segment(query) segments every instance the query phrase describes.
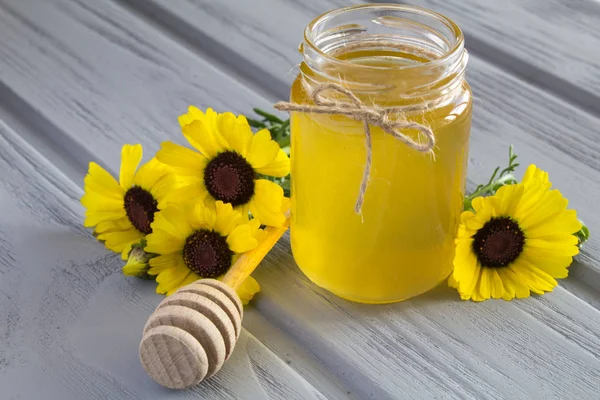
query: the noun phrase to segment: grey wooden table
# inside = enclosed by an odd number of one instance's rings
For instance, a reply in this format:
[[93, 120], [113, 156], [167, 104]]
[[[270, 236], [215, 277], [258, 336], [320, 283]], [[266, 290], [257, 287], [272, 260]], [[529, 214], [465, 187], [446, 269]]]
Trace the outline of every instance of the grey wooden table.
[[444, 287], [405, 303], [376, 307], [348, 303], [315, 287], [297, 270], [285, 237], [255, 274], [263, 290], [247, 312], [242, 337], [231, 360], [217, 376], [188, 391], [168, 391], [148, 379], [138, 362], [137, 347], [145, 320], [161, 299], [152, 283], [121, 276], [119, 257], [109, 253], [81, 226], [83, 211], [78, 201], [88, 161], [95, 160], [116, 171], [122, 143], [142, 142], [148, 156], [165, 139], [182, 142], [176, 118], [189, 104], [244, 113], [287, 97], [303, 29], [315, 15], [356, 1], [323, 0], [0, 0], [0, 399], [85, 399], [222, 398], [341, 399], [348, 398], [599, 399], [600, 393], [600, 184], [600, 3], [596, 0], [406, 0], [447, 14], [463, 27], [471, 55], [468, 77], [476, 97], [468, 184], [485, 179], [494, 167], [504, 162], [507, 144], [515, 144], [523, 163], [534, 162], [544, 168], [595, 234], [572, 267], [571, 274], [553, 293], [520, 301], [460, 302], [453, 291]]

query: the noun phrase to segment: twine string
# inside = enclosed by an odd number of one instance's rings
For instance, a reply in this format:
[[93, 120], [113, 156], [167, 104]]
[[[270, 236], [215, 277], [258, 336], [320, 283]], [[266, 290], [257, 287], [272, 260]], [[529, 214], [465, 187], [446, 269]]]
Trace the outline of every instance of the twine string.
[[[407, 113], [427, 110], [437, 102], [407, 106], [391, 107], [384, 108], [374, 104], [370, 105], [365, 104], [351, 91], [336, 83], [324, 83], [310, 91], [309, 96], [314, 105], [302, 104], [287, 102], [278, 102], [274, 106], [277, 110], [284, 111], [298, 111], [298, 112], [346, 116], [358, 121], [362, 121], [365, 135], [366, 162], [354, 210], [358, 214], [362, 214], [362, 208], [370, 177], [372, 165], [372, 138], [370, 126], [378, 126], [386, 133], [401, 141], [413, 150], [424, 153], [432, 153], [435, 146], [435, 135], [430, 127], [416, 122], [408, 121], [405, 117]], [[419, 142], [401, 132], [407, 129], [418, 130], [427, 140], [423, 143]], [[339, 100], [323, 95], [327, 91], [333, 91], [345, 97], [347, 101]]]

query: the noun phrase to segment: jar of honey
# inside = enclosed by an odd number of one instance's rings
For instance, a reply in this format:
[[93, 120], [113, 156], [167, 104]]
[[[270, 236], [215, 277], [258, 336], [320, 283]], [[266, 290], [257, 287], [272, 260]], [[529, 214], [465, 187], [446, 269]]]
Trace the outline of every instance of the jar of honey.
[[[294, 257], [301, 270], [316, 284], [345, 299], [366, 303], [386, 303], [404, 300], [429, 290], [445, 280], [452, 270], [455, 239], [464, 197], [472, 107], [471, 90], [464, 77], [467, 59], [462, 32], [453, 21], [437, 13], [411, 6], [383, 4], [356, 6], [331, 11], [313, 20], [308, 26], [300, 49], [304, 58], [291, 91], [291, 104], [315, 106], [313, 90], [328, 84], [340, 86], [351, 92], [363, 107], [376, 110], [398, 108], [407, 110], [385, 117], [400, 121], [412, 122], [430, 129], [435, 141], [431, 151], [420, 152], [376, 123], [369, 122], [370, 143], [367, 147], [364, 122], [359, 118], [334, 112], [294, 111], [291, 116], [292, 152], [292, 198], [291, 242]], [[423, 145], [425, 139], [418, 129], [406, 128], [400, 133]], [[370, 167], [360, 209], [355, 210], [367, 163]], [[322, 92], [343, 107], [353, 105], [337, 92]]]

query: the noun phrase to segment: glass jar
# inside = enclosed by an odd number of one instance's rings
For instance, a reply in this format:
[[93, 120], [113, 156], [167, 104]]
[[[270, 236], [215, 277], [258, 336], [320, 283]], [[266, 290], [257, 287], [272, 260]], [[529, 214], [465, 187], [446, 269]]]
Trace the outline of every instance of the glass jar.
[[[294, 258], [303, 272], [318, 285], [345, 299], [366, 303], [386, 303], [404, 300], [429, 290], [445, 280], [452, 270], [455, 237], [462, 209], [467, 168], [472, 106], [471, 90], [464, 78], [467, 59], [462, 32], [456, 24], [442, 15], [417, 7], [384, 4], [355, 6], [331, 11], [315, 19], [306, 28], [304, 41], [300, 48], [304, 58], [291, 91], [291, 103], [315, 105], [309, 93], [315, 88], [328, 83], [338, 84], [349, 90], [366, 106], [392, 107], [413, 106], [415, 110], [391, 117], [430, 126], [435, 138], [434, 155], [417, 151], [376, 125], [370, 125], [372, 140], [372, 165], [361, 214], [354, 210], [366, 163], [366, 138], [363, 122], [343, 115], [306, 112], [291, 112], [292, 151], [292, 204], [291, 241]], [[424, 141], [417, 130], [407, 128], [401, 132], [416, 141]], [[336, 94], [329, 93], [332, 100], [345, 101]]]

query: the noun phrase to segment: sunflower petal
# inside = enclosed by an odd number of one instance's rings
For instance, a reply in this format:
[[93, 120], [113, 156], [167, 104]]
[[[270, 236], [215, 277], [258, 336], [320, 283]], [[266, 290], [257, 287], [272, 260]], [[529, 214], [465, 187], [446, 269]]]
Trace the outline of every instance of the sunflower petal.
[[261, 243], [264, 239], [266, 237], [267, 233], [265, 230], [260, 228], [261, 224], [260, 219], [256, 218], [251, 219], [248, 223], [250, 227], [252, 236], [256, 239], [258, 243]]
[[192, 229], [183, 211], [179, 207], [171, 206], [164, 209], [155, 214], [152, 226], [153, 229], [161, 230], [168, 233], [173, 237], [184, 241], [192, 233]]
[[236, 118], [234, 114], [229, 113], [218, 114], [217, 121], [217, 125], [219, 133], [227, 143], [228, 148], [232, 149], [243, 157], [247, 156], [249, 144], [251, 143], [253, 136], [251, 129], [246, 119], [242, 116]]
[[477, 286], [480, 274], [480, 269], [475, 255], [472, 250], [473, 239], [460, 240], [457, 246], [454, 261], [454, 269], [453, 274], [454, 278], [458, 283], [458, 290], [460, 294], [470, 297]]
[[215, 132], [204, 122], [199, 120], [195, 120], [182, 127], [183, 134], [190, 144], [206, 157], [210, 159], [216, 156], [220, 149], [220, 148], [215, 138]]
[[502, 282], [504, 289], [503, 293], [501, 298], [506, 301], [511, 301], [515, 296], [514, 288], [511, 285], [509, 278], [508, 279], [505, 272], [506, 268], [502, 268], [497, 271], [498, 275]]
[[517, 272], [516, 265], [512, 265], [506, 269], [506, 275], [509, 276], [515, 290], [515, 298], [519, 299], [530, 297], [531, 293], [529, 286], [526, 281], [522, 280]]
[[190, 275], [191, 271], [181, 262], [176, 266], [172, 268], [163, 270], [162, 272], [157, 275], [156, 280], [158, 284], [156, 291], [158, 293], [165, 294], [170, 291], [174, 291], [179, 288], [186, 279]]
[[490, 298], [491, 286], [491, 272], [490, 268], [482, 267], [481, 275], [479, 281], [479, 288], [478, 293], [481, 299], [486, 300]]
[[104, 241], [107, 248], [115, 252], [122, 253], [122, 258], [127, 260], [127, 255], [130, 249], [131, 245], [140, 241], [145, 235], [134, 228], [125, 231], [111, 232], [105, 232], [98, 235], [98, 239]]
[[263, 129], [254, 134], [252, 138], [246, 158], [249, 163], [257, 170], [268, 165], [276, 159], [279, 151], [279, 145], [271, 139], [270, 131]]
[[215, 225], [216, 221], [216, 211], [211, 207], [207, 207], [203, 204], [197, 203], [188, 208], [186, 214], [189, 222], [193, 230], [205, 229], [210, 230], [214, 230]]
[[188, 109], [188, 113], [182, 115], [178, 117], [178, 121], [180, 125], [182, 128], [186, 125], [196, 120], [204, 121], [206, 118], [205, 114], [199, 109], [197, 107], [193, 106], [189, 106]]
[[475, 211], [475, 213], [479, 213], [484, 206], [485, 200], [485, 198], [480, 196], [481, 197], [476, 197], [476, 198], [472, 200], [472, 206]]
[[581, 229], [581, 223], [578, 219], [575, 210], [564, 210], [559, 215], [555, 214], [551, 217], [539, 222], [533, 226], [530, 224], [523, 224], [523, 228], [526, 232], [528, 236], [534, 238], [546, 236], [549, 234], [562, 233], [573, 234], [577, 232]]
[[122, 219], [122, 218], [127, 216], [124, 209], [120, 210], [114, 210], [104, 211], [90, 210], [86, 211], [84, 222], [84, 226], [90, 228], [94, 227], [101, 222], [112, 220]]
[[166, 293], [166, 296], [169, 296], [173, 294], [180, 288], [188, 285], [200, 279], [201, 279], [201, 277], [192, 271], [190, 271], [189, 275], [180, 283], [174, 287]]
[[159, 204], [159, 209], [164, 208], [160, 206], [164, 199], [171, 193], [175, 190], [179, 188], [177, 177], [173, 174], [169, 173], [164, 175], [159, 179], [148, 189], [150, 193], [153, 197]]
[[150, 253], [163, 254], [168, 254], [181, 251], [184, 247], [185, 241], [168, 233], [168, 232], [153, 226], [153, 232], [146, 236], [147, 244], [145, 250]]
[[84, 179], [84, 189], [85, 193], [95, 194], [99, 194], [109, 198], [123, 199], [125, 191], [111, 175], [107, 171], [97, 164], [90, 161], [87, 175]]
[[540, 294], [551, 291], [557, 286], [557, 281], [552, 277], [548, 274], [527, 261], [523, 260], [518, 271], [521, 276], [527, 276], [529, 279], [529, 288], [534, 292]]
[[159, 180], [165, 175], [171, 172], [170, 168], [153, 157], [153, 158], [141, 166], [138, 170], [134, 177], [133, 182], [134, 185], [139, 186], [146, 190], [150, 190], [155, 184]]
[[290, 174], [290, 159], [287, 154], [283, 150], [279, 150], [275, 158], [270, 162], [263, 166], [255, 169], [260, 173], [269, 176], [280, 177], [284, 177]]
[[265, 179], [259, 179], [255, 181], [255, 194], [250, 203], [250, 212], [265, 225], [279, 227], [285, 222], [285, 218], [283, 212], [281, 211], [284, 194], [282, 188], [278, 185]]
[[[525, 227], [532, 227], [541, 222], [550, 219], [567, 209], [568, 200], [564, 198], [559, 190], [548, 190], [537, 185], [537, 187], [528, 191], [526, 198], [528, 202], [528, 207], [520, 207], [520, 213], [519, 218], [522, 222], [520, 223]], [[530, 187], [534, 186], [532, 183]]]
[[533, 179], [539, 179], [543, 183], [549, 183], [549, 178], [548, 173], [540, 169], [535, 165], [531, 163], [527, 169], [522, 180], [522, 183], [526, 184], [530, 183]]
[[501, 298], [504, 294], [505, 291], [503, 283], [501, 278], [498, 273], [497, 269], [493, 269], [492, 271], [491, 269], [491, 297], [495, 299]]
[[526, 243], [527, 249], [535, 249], [551, 251], [558, 256], [558, 255], [567, 256], [576, 256], [579, 252], [579, 248], [570, 241], [562, 243], [563, 242], [553, 242], [541, 239], [527, 239]]
[[250, 224], [243, 224], [235, 227], [226, 239], [230, 249], [237, 253], [243, 253], [250, 250], [254, 249], [258, 244], [258, 242], [254, 236]]
[[142, 146], [139, 144], [134, 145], [126, 144], [122, 147], [121, 158], [120, 177], [119, 179], [121, 187], [125, 189], [129, 189], [133, 184], [134, 175], [140, 162], [142, 158]]
[[206, 120], [207, 125], [213, 134], [214, 139], [217, 147], [217, 153], [223, 151], [228, 150], [229, 147], [227, 142], [224, 138], [219, 131], [218, 124], [218, 116], [221, 115], [210, 108], [207, 108], [206, 113]]
[[189, 170], [190, 174], [194, 174], [201, 176], [206, 163], [206, 158], [204, 155], [180, 145], [167, 141], [162, 143], [161, 144], [161, 149], [157, 152], [156, 157], [161, 163], [177, 168], [178, 173], [182, 170]]
[[94, 232], [98, 234], [105, 232], [109, 232], [129, 230], [134, 227], [133, 226], [127, 217], [123, 217], [123, 218], [107, 220], [100, 222], [96, 225]]
[[165, 182], [164, 186], [158, 187], [158, 182], [153, 189], [153, 193], [159, 201], [158, 208], [162, 209], [166, 207], [171, 203], [180, 204], [184, 202], [192, 202], [203, 203], [209, 195], [201, 181], [197, 179], [186, 179], [181, 187], [173, 188], [169, 187], [169, 182]]
[[226, 236], [230, 234], [232, 230], [242, 222], [242, 216], [238, 211], [234, 211], [233, 207], [228, 203], [226, 204], [221, 201], [217, 201], [215, 204], [216, 210], [216, 217], [214, 226], [214, 230], [223, 236]]
[[567, 255], [560, 255], [553, 251], [546, 251], [538, 249], [528, 248], [523, 253], [521, 256], [530, 263], [547, 273], [552, 277], [561, 279], [567, 277], [569, 272], [568, 268], [572, 264], [573, 256]]
[[534, 179], [524, 186], [524, 195], [515, 212], [514, 217], [520, 220], [538, 210], [547, 194], [550, 184], [544, 184], [538, 179]]
[[157, 275], [164, 270], [177, 267], [183, 260], [181, 253], [171, 253], [157, 256], [150, 259], [148, 263], [149, 263], [150, 267], [148, 271], [149, 275]]
[[94, 193], [86, 193], [80, 200], [81, 204], [88, 210], [106, 211], [115, 211], [124, 210], [124, 199], [122, 198], [106, 197], [106, 196]]
[[236, 292], [240, 298], [243, 305], [246, 305], [253, 299], [254, 295], [260, 291], [260, 286], [256, 280], [250, 275], [236, 290]]
[[474, 201], [481, 198], [480, 207], [476, 212], [475, 218], [482, 226], [486, 223], [493, 217], [498, 216], [492, 201], [490, 197], [480, 198], [482, 197], [474, 199]]

